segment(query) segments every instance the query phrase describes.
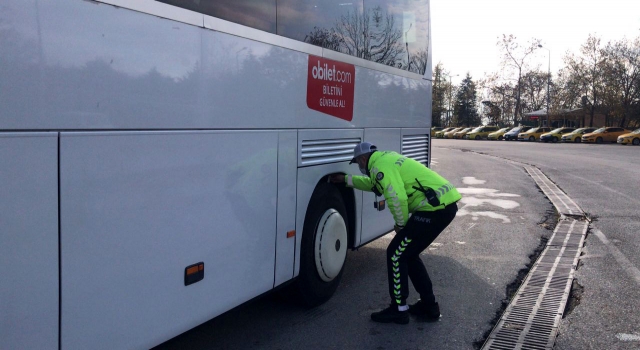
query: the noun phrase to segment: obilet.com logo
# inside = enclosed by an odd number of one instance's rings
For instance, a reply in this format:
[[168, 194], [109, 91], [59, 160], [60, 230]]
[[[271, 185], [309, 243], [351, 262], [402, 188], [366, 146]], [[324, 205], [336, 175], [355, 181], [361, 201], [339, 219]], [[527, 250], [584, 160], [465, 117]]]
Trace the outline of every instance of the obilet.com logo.
[[353, 119], [353, 108], [355, 77], [355, 67], [349, 64], [310, 55], [308, 63], [307, 106], [311, 109], [349, 121]]

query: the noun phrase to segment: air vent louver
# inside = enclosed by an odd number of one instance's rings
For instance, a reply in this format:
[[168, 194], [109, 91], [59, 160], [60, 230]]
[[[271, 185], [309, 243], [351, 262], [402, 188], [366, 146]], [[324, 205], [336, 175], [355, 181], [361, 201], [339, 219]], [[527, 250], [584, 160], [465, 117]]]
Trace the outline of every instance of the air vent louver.
[[428, 166], [429, 150], [429, 134], [420, 134], [418, 135], [404, 135], [402, 142], [402, 154], [413, 159], [418, 161]]
[[353, 156], [353, 151], [356, 145], [361, 142], [361, 138], [345, 138], [343, 139], [332, 139], [310, 140], [303, 140], [301, 146], [301, 155], [300, 166], [306, 166], [331, 163], [350, 160]]

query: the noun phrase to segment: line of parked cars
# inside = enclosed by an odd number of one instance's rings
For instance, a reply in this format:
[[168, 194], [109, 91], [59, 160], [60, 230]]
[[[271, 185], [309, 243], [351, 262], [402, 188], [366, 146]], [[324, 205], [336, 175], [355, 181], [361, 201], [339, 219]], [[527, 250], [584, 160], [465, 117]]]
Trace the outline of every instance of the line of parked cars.
[[495, 140], [508, 140], [554, 142], [578, 142], [593, 143], [616, 142], [619, 144], [627, 144], [640, 145], [640, 128], [633, 131], [618, 127], [604, 127], [600, 128], [588, 127], [579, 128], [563, 127], [552, 129], [548, 127], [539, 127], [519, 126], [511, 128], [499, 128], [496, 126], [481, 126], [477, 127], [462, 127], [438, 128], [432, 128], [431, 136], [436, 138], [482, 140], [480, 139]]

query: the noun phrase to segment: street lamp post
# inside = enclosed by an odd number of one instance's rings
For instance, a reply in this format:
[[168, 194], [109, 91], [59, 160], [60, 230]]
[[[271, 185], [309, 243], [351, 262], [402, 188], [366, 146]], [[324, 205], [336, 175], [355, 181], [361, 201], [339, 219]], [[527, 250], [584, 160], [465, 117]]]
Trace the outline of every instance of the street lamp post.
[[546, 107], [547, 117], [547, 126], [550, 126], [550, 112], [549, 108], [550, 94], [550, 76], [551, 78], [550, 69], [550, 50], [547, 48], [539, 44], [538, 47], [544, 49], [548, 51], [548, 72], [547, 93], [547, 103]]

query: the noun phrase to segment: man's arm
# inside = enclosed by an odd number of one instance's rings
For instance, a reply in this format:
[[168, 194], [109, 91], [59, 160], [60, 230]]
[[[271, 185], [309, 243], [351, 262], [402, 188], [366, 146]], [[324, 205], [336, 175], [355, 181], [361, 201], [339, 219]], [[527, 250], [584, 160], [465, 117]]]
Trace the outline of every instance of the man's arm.
[[329, 178], [330, 182], [335, 183], [345, 183], [347, 186], [355, 188], [363, 191], [367, 191], [371, 192], [373, 185], [371, 179], [367, 176], [361, 176], [338, 174], [332, 174]]

